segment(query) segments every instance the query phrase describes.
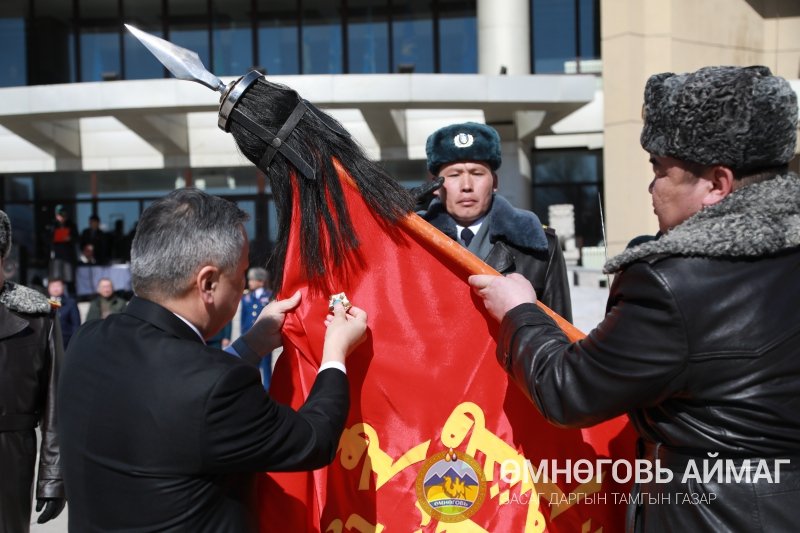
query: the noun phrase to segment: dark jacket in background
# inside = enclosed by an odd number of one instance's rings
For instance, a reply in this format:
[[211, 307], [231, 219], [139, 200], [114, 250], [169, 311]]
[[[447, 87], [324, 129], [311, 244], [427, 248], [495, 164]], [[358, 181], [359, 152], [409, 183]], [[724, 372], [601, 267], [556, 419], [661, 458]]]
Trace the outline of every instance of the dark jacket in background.
[[[495, 194], [490, 210], [482, 223], [487, 225], [488, 237], [492, 245], [491, 250], [481, 259], [502, 274], [519, 273], [531, 282], [540, 301], [568, 321], [572, 321], [571, 299], [565, 262], [562, 251], [554, 230], [550, 228], [544, 228], [534, 213], [515, 208], [501, 196]], [[427, 211], [421, 214], [423, 218], [445, 234], [457, 241], [456, 232], [456, 223], [446, 211], [440, 200], [436, 198], [431, 203]], [[483, 225], [479, 234], [484, 231]]]
[[94, 251], [94, 257], [97, 265], [105, 265], [109, 263], [111, 254], [110, 247], [111, 236], [101, 229], [93, 229], [89, 226], [80, 233], [80, 250], [87, 244], [92, 244]]
[[32, 506], [31, 496], [37, 451], [35, 426], [40, 425], [42, 437], [35, 497], [40, 498], [64, 498], [64, 492], [59, 463], [59, 448], [56, 433], [56, 384], [59, 362], [63, 352], [60, 330], [54, 309], [40, 292], [7, 281], [0, 289], [0, 395], [0, 533], [19, 533], [29, 531]]
[[[645, 495], [638, 507], [631, 507], [629, 528], [644, 532], [794, 531], [800, 518], [800, 322], [797, 311], [800, 293], [800, 180], [792, 174], [737, 190], [720, 203], [704, 209], [660, 238], [626, 250], [608, 262], [605, 270], [618, 273], [611, 288], [605, 319], [583, 340], [571, 345], [552, 321], [534, 306], [526, 303], [510, 311], [502, 322], [497, 357], [546, 418], [561, 426], [585, 427], [627, 412], [640, 436], [640, 456], [676, 471], [671, 483], [643, 483], [635, 489]], [[749, 459], [753, 478], [760, 459], [766, 460], [774, 482], [774, 460], [789, 459], [791, 463], [782, 467], [779, 484], [763, 478], [751, 483], [732, 480], [723, 463], [721, 482], [715, 477], [707, 482], [682, 481], [690, 458], [703, 476], [703, 461], [730, 460], [739, 473]], [[716, 495], [713, 503], [690, 504], [675, 502], [677, 494]], [[652, 503], [655, 494], [672, 495], [672, 503]]]
[[59, 302], [60, 306], [58, 312], [64, 348], [66, 348], [72, 336], [81, 324], [80, 312], [76, 302], [73, 298], [65, 295], [60, 298]]
[[66, 354], [60, 380], [59, 413], [65, 483], [69, 506], [69, 529], [76, 532], [125, 531], [248, 532], [256, 530], [256, 518], [251, 508], [255, 472], [316, 469], [332, 462], [349, 408], [349, 390], [346, 374], [333, 368], [320, 372], [306, 402], [298, 412], [272, 401], [263, 389], [257, 368], [237, 357], [204, 344], [194, 330], [167, 309], [135, 296], [123, 312], [83, 325], [75, 335]]
[[[87, 312], [86, 321], [102, 319], [101, 304], [104, 298], [98, 295], [91, 301]], [[128, 302], [124, 298], [114, 293], [110, 298], [107, 299], [110, 313], [119, 313], [124, 310]]]

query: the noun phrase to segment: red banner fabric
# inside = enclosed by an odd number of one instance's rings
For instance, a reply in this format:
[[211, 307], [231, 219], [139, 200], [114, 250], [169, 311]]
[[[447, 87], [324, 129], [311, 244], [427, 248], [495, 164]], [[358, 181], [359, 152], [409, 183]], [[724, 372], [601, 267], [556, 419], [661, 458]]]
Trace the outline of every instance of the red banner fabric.
[[[330, 466], [312, 473], [264, 474], [259, 481], [260, 524], [262, 532], [308, 531], [337, 533], [355, 531], [397, 532], [432, 531], [575, 532], [622, 531], [627, 488], [613, 481], [608, 463], [596, 472], [601, 478], [576, 480], [564, 471], [581, 458], [595, 466], [600, 458], [632, 459], [634, 440], [624, 417], [584, 430], [563, 430], [548, 424], [502, 370], [495, 359], [497, 325], [470, 290], [463, 270], [400, 227], [388, 227], [374, 216], [355, 188], [345, 185], [347, 205], [361, 246], [343, 266], [329, 269], [328, 283], [338, 292], [345, 292], [350, 301], [368, 312], [368, 339], [346, 360], [351, 392], [351, 410], [336, 458]], [[299, 266], [300, 227], [293, 219], [280, 299], [299, 290], [304, 294], [298, 310], [287, 318], [284, 329], [284, 349], [273, 374], [271, 394], [279, 401], [299, 408], [312, 386], [321, 357], [329, 295], [310, 289]]]

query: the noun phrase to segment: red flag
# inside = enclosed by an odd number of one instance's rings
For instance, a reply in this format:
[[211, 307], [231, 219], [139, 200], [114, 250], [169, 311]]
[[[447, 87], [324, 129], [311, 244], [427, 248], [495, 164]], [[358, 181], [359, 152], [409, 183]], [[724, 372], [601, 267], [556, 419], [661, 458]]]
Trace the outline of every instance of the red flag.
[[[626, 488], [614, 482], [607, 463], [600, 480], [577, 482], [547, 468], [564, 468], [582, 458], [595, 465], [598, 458], [633, 458], [633, 438], [625, 417], [583, 430], [561, 430], [547, 423], [507, 376], [495, 359], [497, 325], [465, 282], [469, 273], [453, 259], [435, 249], [425, 237], [404, 227], [389, 227], [372, 213], [354, 187], [344, 185], [347, 206], [361, 246], [341, 267], [328, 267], [327, 284], [368, 312], [369, 338], [346, 360], [351, 392], [351, 409], [336, 457], [331, 466], [311, 473], [271, 474], [260, 477], [259, 491], [261, 531], [342, 531], [523, 531], [527, 532], [622, 531]], [[298, 263], [300, 236], [296, 200], [285, 265], [281, 298], [302, 290], [301, 306], [287, 318], [284, 329], [284, 349], [273, 374], [271, 394], [277, 400], [299, 408], [311, 388], [321, 357], [329, 295], [311, 289]], [[454, 241], [449, 241], [459, 254], [467, 253]]]

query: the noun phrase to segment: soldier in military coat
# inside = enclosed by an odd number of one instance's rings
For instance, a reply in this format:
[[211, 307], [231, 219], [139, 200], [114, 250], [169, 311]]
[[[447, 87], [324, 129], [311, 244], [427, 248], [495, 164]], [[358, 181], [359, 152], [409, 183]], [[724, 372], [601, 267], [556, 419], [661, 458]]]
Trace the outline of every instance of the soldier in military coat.
[[0, 370], [0, 459], [0, 533], [25, 533], [29, 531], [36, 455], [36, 426], [40, 427], [42, 437], [36, 491], [38, 517], [38, 523], [44, 523], [58, 516], [65, 506], [64, 491], [59, 463], [59, 448], [56, 432], [55, 409], [55, 395], [58, 365], [63, 349], [59, 322], [56, 315], [56, 308], [39, 292], [6, 280], [3, 267], [11, 246], [11, 225], [7, 214], [0, 210]]

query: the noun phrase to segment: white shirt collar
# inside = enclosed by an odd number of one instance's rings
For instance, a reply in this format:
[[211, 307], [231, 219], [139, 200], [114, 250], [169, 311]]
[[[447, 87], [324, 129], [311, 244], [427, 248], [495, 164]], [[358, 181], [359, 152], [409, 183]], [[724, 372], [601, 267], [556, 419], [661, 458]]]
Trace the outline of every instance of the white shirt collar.
[[172, 313], [189, 326], [198, 336], [205, 345], [205, 340], [197, 328], [189, 321], [187, 319], [176, 313]]
[[[480, 218], [467, 227], [472, 231], [474, 235], [477, 235], [483, 222], [486, 217], [485, 215]], [[456, 232], [460, 237], [461, 232], [464, 227], [456, 223]]]

